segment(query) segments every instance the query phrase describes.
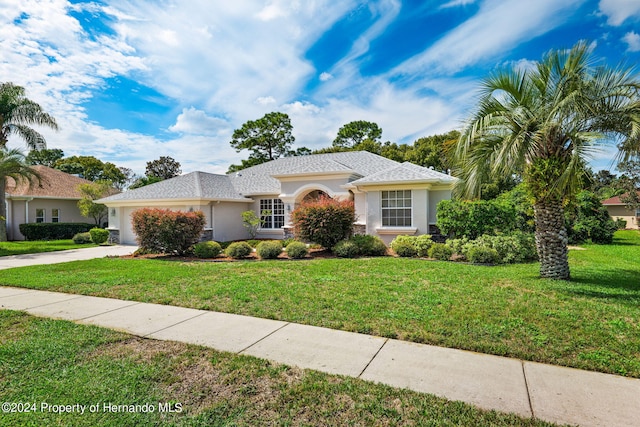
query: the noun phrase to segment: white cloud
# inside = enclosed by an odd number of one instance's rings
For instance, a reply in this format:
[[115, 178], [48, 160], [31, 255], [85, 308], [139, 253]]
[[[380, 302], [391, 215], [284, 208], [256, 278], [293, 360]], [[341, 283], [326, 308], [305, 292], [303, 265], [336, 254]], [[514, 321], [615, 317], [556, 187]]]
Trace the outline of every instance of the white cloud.
[[256, 99], [256, 103], [263, 106], [276, 104], [276, 102], [275, 98], [271, 96], [266, 96], [268, 97], [259, 97]]
[[614, 26], [619, 26], [629, 18], [633, 18], [637, 19], [640, 18], [640, 1], [634, 0], [600, 0], [599, 5], [599, 9], [601, 13], [607, 16], [607, 24]]
[[627, 32], [622, 38], [622, 39], [628, 46], [627, 51], [632, 52], [636, 52], [640, 51], [640, 36], [638, 33], [631, 31], [632, 32]]
[[467, 66], [499, 57], [521, 43], [535, 38], [564, 23], [567, 16], [573, 13], [584, 0], [538, 0], [534, 2], [523, 2], [519, 0], [488, 0], [482, 3], [478, 13], [445, 35], [423, 53], [408, 60], [394, 69], [391, 74], [412, 76], [431, 71], [443, 73], [457, 72]]
[[320, 74], [319, 79], [320, 81], [325, 82], [333, 78], [333, 75], [327, 72], [324, 72]]
[[452, 0], [439, 7], [442, 9], [469, 5], [467, 4], [472, 4], [477, 2], [477, 0]]
[[204, 111], [195, 109], [193, 106], [188, 109], [183, 109], [182, 113], [178, 116], [175, 124], [169, 127], [169, 131], [194, 135], [218, 135], [221, 131], [229, 130], [229, 125], [226, 120], [215, 117], [208, 116]]

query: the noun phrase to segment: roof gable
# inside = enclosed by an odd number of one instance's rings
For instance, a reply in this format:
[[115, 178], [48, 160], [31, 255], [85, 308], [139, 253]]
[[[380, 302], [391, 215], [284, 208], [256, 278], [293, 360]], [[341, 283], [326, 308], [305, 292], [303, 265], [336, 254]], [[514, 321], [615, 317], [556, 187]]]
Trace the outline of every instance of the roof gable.
[[46, 198], [69, 199], [80, 199], [83, 197], [77, 189], [78, 185], [83, 184], [91, 183], [91, 181], [42, 165], [37, 165], [33, 167], [41, 177], [40, 184], [36, 179], [30, 186], [28, 181], [23, 180], [18, 182], [9, 177], [5, 187], [5, 192], [11, 197], [35, 197]]
[[[605, 206], [626, 205], [625, 203], [621, 201], [620, 197], [623, 197], [629, 193], [625, 193], [625, 194], [613, 197], [605, 200], [600, 203]], [[637, 191], [638, 196], [640, 196], [640, 190]]]
[[451, 184], [455, 182], [456, 178], [446, 174], [408, 162], [405, 162], [398, 165], [378, 172], [352, 182], [353, 185], [367, 185], [404, 182], [409, 183], [421, 182], [422, 183], [432, 183]]

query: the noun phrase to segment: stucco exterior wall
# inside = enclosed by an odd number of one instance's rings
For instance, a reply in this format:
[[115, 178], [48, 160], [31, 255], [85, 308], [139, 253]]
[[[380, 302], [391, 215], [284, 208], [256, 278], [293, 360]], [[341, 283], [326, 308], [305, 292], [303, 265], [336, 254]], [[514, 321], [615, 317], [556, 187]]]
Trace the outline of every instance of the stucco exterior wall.
[[50, 223], [52, 216], [52, 209], [59, 209], [59, 222], [84, 223], [93, 223], [94, 219], [84, 217], [81, 215], [77, 206], [77, 200], [53, 199], [35, 198], [27, 202], [26, 200], [8, 200], [8, 207], [7, 215], [8, 223], [8, 236], [9, 240], [24, 240], [24, 236], [19, 232], [19, 225], [25, 223], [32, 223], [36, 222], [36, 209], [45, 209], [45, 214], [44, 222]]
[[218, 202], [213, 202], [211, 206], [213, 209], [213, 240], [218, 242], [245, 239], [249, 239], [249, 234], [247, 230], [243, 225], [241, 213], [250, 209], [250, 204], [246, 203]]
[[627, 221], [626, 228], [631, 229], [639, 229], [640, 227], [638, 223], [638, 217], [635, 216], [635, 211], [628, 209], [624, 206], [606, 206], [607, 211], [613, 220], [620, 219]]
[[431, 224], [435, 224], [436, 220], [437, 204], [443, 200], [447, 200], [451, 199], [451, 190], [430, 190], [429, 193], [429, 210], [428, 216], [429, 214], [428, 223]]

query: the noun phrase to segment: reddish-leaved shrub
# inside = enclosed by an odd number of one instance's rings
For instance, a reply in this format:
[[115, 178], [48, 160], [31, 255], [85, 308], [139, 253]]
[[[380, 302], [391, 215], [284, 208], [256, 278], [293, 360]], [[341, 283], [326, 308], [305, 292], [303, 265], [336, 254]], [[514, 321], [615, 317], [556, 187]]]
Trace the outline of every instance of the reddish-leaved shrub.
[[201, 211], [191, 212], [174, 211], [163, 209], [142, 208], [133, 212], [132, 217], [132, 225], [137, 237], [137, 241], [141, 249], [152, 252], [182, 255], [186, 254], [199, 240], [205, 225], [205, 217]]
[[331, 199], [327, 197], [323, 197], [315, 201], [304, 202], [292, 212], [292, 220], [294, 227], [294, 233], [297, 239], [316, 243], [326, 248], [331, 249], [339, 242], [350, 237], [353, 232], [353, 225], [356, 219], [354, 203], [350, 201], [339, 201]]

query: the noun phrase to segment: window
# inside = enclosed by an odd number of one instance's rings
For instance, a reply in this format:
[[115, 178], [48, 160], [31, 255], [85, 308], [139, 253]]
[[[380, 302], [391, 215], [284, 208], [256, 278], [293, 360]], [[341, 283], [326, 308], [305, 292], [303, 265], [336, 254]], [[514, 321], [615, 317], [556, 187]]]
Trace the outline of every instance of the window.
[[284, 227], [284, 203], [279, 199], [261, 199], [260, 202], [261, 224], [261, 228], [266, 229], [272, 229]]
[[58, 223], [59, 221], [59, 209], [52, 209], [51, 214], [51, 222], [54, 223]]
[[45, 210], [43, 209], [36, 209], [36, 219], [35, 217], [36, 223], [43, 223], [45, 220]]
[[636, 217], [640, 217], [640, 208], [637, 208], [636, 211]]
[[411, 190], [398, 190], [394, 191], [382, 191], [382, 225], [389, 227], [408, 227], [412, 226], [412, 197]]

